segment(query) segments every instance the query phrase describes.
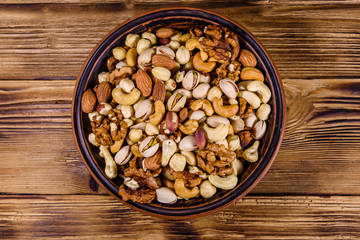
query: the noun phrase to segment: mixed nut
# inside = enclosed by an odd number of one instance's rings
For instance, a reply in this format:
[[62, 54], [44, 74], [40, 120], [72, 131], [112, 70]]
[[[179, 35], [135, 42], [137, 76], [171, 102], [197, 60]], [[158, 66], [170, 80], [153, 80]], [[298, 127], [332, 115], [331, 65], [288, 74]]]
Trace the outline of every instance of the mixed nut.
[[120, 177], [124, 180], [119, 189], [119, 194], [125, 202], [129, 200], [142, 203], [149, 203], [156, 199], [159, 203], [172, 204], [179, 199], [187, 199], [201, 197], [210, 198], [220, 189], [228, 190], [234, 188], [244, 167], [243, 162], [256, 162], [259, 158], [258, 151], [261, 139], [265, 134], [271, 107], [268, 103], [271, 97], [271, 92], [264, 82], [264, 76], [261, 70], [256, 68], [258, 60], [250, 50], [240, 48], [239, 37], [224, 26], [208, 25], [202, 29], [197, 26], [184, 33], [172, 28], [161, 28], [153, 32], [145, 32], [141, 34], [127, 34], [123, 46], [112, 48], [112, 55], [107, 61], [107, 70], [98, 74], [98, 84], [92, 89], [88, 89], [83, 93], [81, 105], [82, 111], [88, 114], [92, 130], [87, 139], [92, 145], [99, 147], [100, 155], [105, 161], [105, 175], [111, 179]]

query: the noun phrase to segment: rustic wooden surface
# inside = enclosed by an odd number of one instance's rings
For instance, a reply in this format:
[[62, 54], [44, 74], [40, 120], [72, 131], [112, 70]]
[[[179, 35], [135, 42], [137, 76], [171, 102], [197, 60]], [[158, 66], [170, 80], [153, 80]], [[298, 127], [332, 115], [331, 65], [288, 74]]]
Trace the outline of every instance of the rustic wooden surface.
[[[202, 1], [152, 1], [74, 0], [9, 0], [0, 2], [0, 154], [0, 239], [230, 239], [360, 239], [360, 6], [358, 1]], [[266, 176], [250, 194], [229, 208], [212, 215], [186, 221], [169, 221], [143, 215], [127, 208], [110, 197], [92, 181], [79, 156], [72, 136], [70, 114], [72, 94], [75, 81], [85, 59], [95, 45], [106, 33], [125, 20], [147, 10], [177, 5], [199, 7], [220, 13], [240, 23], [256, 35], [267, 49], [277, 65], [285, 87], [288, 114], [284, 140], [277, 158]]]

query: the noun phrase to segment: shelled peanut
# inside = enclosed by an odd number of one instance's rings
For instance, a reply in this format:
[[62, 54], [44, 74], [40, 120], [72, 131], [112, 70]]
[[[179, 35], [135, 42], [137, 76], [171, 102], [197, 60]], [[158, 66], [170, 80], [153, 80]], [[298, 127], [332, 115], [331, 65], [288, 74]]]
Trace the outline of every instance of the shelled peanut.
[[158, 202], [171, 205], [179, 199], [187, 199], [199, 197], [208, 198], [214, 196], [218, 189], [230, 190], [238, 184], [238, 176], [243, 171], [243, 161], [256, 162], [259, 158], [258, 148], [267, 128], [266, 122], [271, 113], [271, 107], [268, 103], [271, 97], [271, 92], [264, 82], [265, 78], [261, 70], [257, 68], [257, 59], [251, 51], [241, 48], [237, 35], [222, 26], [209, 25], [202, 29], [195, 27], [184, 33], [171, 28], [162, 28], [140, 34], [128, 34], [124, 40], [124, 45], [112, 48], [112, 55], [107, 62], [108, 72], [99, 73], [97, 79], [98, 83], [94, 88], [85, 91], [82, 98], [82, 111], [88, 114], [93, 132], [88, 135], [89, 142], [100, 150], [100, 154], [105, 160], [105, 175], [110, 178], [123, 177], [123, 183], [119, 188], [119, 194], [125, 201], [129, 200], [142, 203], [150, 203], [156, 198]]

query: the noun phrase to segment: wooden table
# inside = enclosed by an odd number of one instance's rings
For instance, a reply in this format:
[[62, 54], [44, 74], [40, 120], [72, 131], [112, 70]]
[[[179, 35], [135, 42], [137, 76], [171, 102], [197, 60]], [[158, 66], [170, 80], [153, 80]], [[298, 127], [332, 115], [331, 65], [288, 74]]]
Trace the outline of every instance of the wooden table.
[[204, 8], [224, 15], [244, 25], [264, 44], [277, 65], [285, 86], [287, 105], [287, 122], [284, 140], [277, 158], [267, 175], [251, 193], [231, 207], [212, 215], [191, 220], [173, 221], [158, 219], [133, 211], [114, 200], [92, 180], [76, 149], [72, 134], [70, 115], [73, 89], [78, 74], [88, 54], [106, 33], [122, 22], [145, 11], [170, 6], [178, 6], [177, 1], [125, 0], [117, 2], [112, 0], [38, 0], [9, 0], [0, 4], [0, 169], [0, 239], [235, 239], [360, 239], [360, 5], [355, 1], [267, 1], [184, 1], [180, 5]]

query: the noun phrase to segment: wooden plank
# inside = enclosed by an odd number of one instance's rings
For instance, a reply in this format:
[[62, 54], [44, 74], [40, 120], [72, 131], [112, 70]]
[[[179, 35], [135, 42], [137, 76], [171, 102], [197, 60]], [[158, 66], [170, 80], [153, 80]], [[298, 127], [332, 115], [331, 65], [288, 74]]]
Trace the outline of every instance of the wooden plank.
[[[122, 22], [142, 12], [158, 8], [160, 2], [139, 2], [135, 4], [128, 2], [122, 2], [118, 4], [97, 4], [93, 5], [79, 4], [65, 4], [60, 7], [55, 4], [46, 4], [28, 5], [21, 7], [14, 5], [2, 5], [0, 12], [2, 19], [0, 23], [0, 54], [2, 58], [0, 63], [1, 79], [51, 79], [55, 78], [70, 79], [75, 79], [79, 72], [84, 61], [91, 50], [106, 33]], [[358, 30], [360, 26], [358, 19], [359, 4], [330, 4], [324, 5], [317, 2], [312, 5], [306, 5], [303, 0], [291, 6], [287, 6], [284, 2], [265, 4], [244, 5], [240, 2], [236, 3], [220, 4], [209, 5], [208, 9], [222, 14], [242, 24], [256, 35], [269, 51], [284, 78], [301, 79], [332, 77], [333, 79], [346, 77], [353, 78], [360, 75], [359, 48], [360, 41]], [[174, 6], [178, 3], [166, 3], [166, 6]]]
[[360, 221], [360, 196], [347, 197], [337, 196], [328, 198], [303, 196], [289, 197], [267, 197], [263, 196], [247, 197], [239, 201], [233, 206], [212, 215], [189, 220], [175, 221], [164, 220], [144, 215], [131, 210], [107, 196], [78, 195], [52, 196], [30, 195], [26, 196], [6, 195], [0, 195], [0, 235], [2, 239], [121, 239], [236, 239], [318, 239], [322, 236], [327, 239], [358, 239], [360, 235], [359, 227]]

